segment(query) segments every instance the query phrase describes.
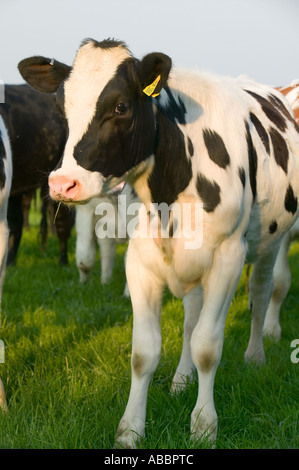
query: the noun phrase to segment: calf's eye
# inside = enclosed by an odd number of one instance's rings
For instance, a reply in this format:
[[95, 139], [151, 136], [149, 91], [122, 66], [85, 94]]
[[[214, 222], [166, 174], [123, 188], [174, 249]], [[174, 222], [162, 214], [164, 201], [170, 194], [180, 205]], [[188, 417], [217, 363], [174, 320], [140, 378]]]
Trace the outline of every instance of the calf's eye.
[[120, 103], [116, 106], [115, 111], [116, 114], [124, 114], [128, 109], [128, 103], [122, 102], [124, 103]]

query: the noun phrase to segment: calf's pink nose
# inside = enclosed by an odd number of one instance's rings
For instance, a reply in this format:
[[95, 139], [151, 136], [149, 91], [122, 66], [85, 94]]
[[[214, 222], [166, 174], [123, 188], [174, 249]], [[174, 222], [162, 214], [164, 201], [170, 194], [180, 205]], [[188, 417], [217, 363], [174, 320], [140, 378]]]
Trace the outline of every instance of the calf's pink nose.
[[80, 190], [80, 184], [77, 180], [64, 176], [49, 176], [49, 183], [50, 195], [52, 199], [59, 201], [75, 201], [78, 197]]

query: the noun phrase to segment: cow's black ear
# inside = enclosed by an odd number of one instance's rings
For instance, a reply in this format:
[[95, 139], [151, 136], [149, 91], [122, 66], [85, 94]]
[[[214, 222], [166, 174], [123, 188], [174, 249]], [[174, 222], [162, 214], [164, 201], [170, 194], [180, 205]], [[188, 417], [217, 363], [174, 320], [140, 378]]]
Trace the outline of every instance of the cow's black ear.
[[143, 92], [149, 96], [153, 96], [154, 97], [158, 95], [163, 87], [166, 85], [169, 74], [172, 64], [171, 58], [162, 53], [150, 53], [143, 58], [140, 63], [139, 76]]
[[19, 62], [18, 67], [20, 73], [27, 83], [37, 90], [42, 92], [51, 93], [56, 92], [59, 85], [69, 74], [71, 70], [71, 67], [53, 59], [37, 56], [33, 57], [27, 58]]

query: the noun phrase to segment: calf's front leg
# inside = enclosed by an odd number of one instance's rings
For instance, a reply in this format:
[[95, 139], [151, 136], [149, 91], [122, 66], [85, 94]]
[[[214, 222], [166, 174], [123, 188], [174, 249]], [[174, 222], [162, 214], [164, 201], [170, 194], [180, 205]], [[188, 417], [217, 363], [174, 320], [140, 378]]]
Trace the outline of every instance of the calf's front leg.
[[135, 249], [131, 240], [129, 247], [127, 257], [127, 266], [126, 271], [133, 309], [133, 331], [131, 365], [131, 387], [128, 401], [125, 412], [119, 424], [116, 436], [116, 447], [134, 448], [140, 437], [144, 436], [147, 397], [148, 387], [160, 359], [161, 349], [160, 315], [161, 311], [161, 301], [163, 286], [161, 280], [151, 271], [144, 266]]

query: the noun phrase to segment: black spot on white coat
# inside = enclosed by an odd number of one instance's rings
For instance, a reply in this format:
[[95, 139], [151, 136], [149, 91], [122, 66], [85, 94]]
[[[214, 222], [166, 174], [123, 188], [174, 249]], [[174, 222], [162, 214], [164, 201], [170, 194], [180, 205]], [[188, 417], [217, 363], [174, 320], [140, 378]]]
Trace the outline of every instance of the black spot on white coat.
[[270, 147], [269, 140], [269, 136], [266, 130], [261, 123], [257, 117], [252, 113], [250, 113], [250, 117], [251, 121], [256, 129], [261, 140], [268, 154], [270, 154]]
[[263, 111], [270, 121], [271, 120], [281, 131], [285, 131], [285, 130], [287, 126], [286, 121], [284, 118], [272, 103], [267, 99], [263, 97], [252, 91], [246, 90], [244, 90], [248, 93], [254, 98], [258, 101], [261, 106]]
[[218, 184], [214, 181], [209, 180], [202, 174], [198, 174], [196, 184], [197, 191], [203, 203], [203, 207], [206, 212], [213, 212], [220, 203], [221, 201], [220, 192], [220, 188]]
[[6, 157], [6, 153], [2, 138], [1, 134], [1, 130], [0, 133], [0, 190], [2, 190], [4, 188], [6, 180], [5, 169], [4, 164], [4, 160]]
[[290, 184], [286, 192], [284, 204], [285, 204], [285, 209], [289, 212], [293, 214], [295, 214], [297, 210], [298, 205], [298, 201], [296, 196], [294, 194], [293, 189], [291, 185]]
[[270, 234], [274, 234], [277, 230], [278, 226], [276, 221], [274, 221], [270, 224], [269, 228], [269, 232]]
[[246, 137], [248, 150], [249, 174], [250, 183], [253, 196], [253, 200], [256, 196], [256, 189], [257, 183], [256, 185], [257, 165], [257, 154], [254, 146], [252, 140], [251, 136], [248, 122], [245, 122], [246, 133]]
[[273, 147], [274, 155], [276, 163], [282, 168], [285, 173], [287, 173], [288, 165], [288, 160], [289, 154], [287, 145], [284, 138], [282, 136], [277, 130], [271, 127], [270, 130], [270, 135]]
[[203, 132], [203, 136], [204, 140], [210, 159], [221, 168], [226, 168], [230, 163], [230, 158], [222, 138], [218, 133], [209, 129], [205, 129]]
[[188, 150], [190, 157], [193, 157], [194, 153], [194, 147], [191, 139], [190, 138], [189, 136], [187, 140], [188, 144]]
[[291, 115], [281, 100], [276, 96], [270, 93], [269, 98], [273, 105], [277, 107], [284, 115], [294, 126], [297, 131], [298, 132], [299, 132], [299, 128], [297, 123], [295, 119]]
[[243, 188], [245, 188], [246, 181], [246, 177], [244, 168], [242, 168], [240, 167], [238, 171], [239, 175]]

